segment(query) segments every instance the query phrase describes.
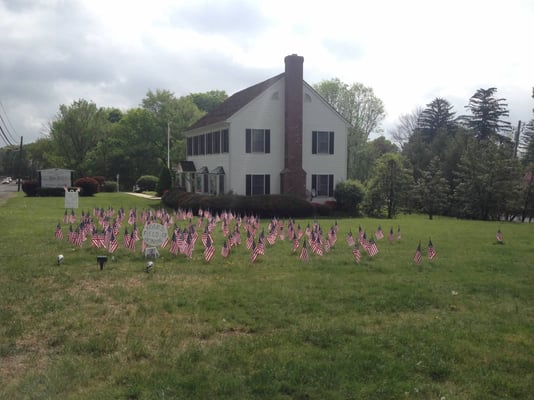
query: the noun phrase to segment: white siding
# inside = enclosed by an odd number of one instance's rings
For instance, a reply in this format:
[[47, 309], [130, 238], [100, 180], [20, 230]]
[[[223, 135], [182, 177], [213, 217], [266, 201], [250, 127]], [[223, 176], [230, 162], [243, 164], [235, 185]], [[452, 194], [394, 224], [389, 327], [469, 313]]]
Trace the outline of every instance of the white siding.
[[[281, 79], [255, 99], [230, 118], [230, 151], [232, 155], [231, 164], [231, 189], [237, 194], [245, 194], [246, 188], [246, 174], [270, 174], [270, 194], [280, 194], [280, 173], [284, 167], [284, 112], [283, 79]], [[247, 128], [258, 129], [270, 129], [270, 154], [252, 153], [245, 153], [245, 132]]]
[[[324, 101], [317, 93], [304, 84], [303, 130], [303, 168], [306, 172], [306, 188], [311, 191], [311, 180], [313, 174], [321, 175], [326, 174], [334, 174], [334, 189], [336, 183], [346, 179], [347, 151], [347, 139], [348, 127], [345, 121], [328, 105]], [[312, 131], [334, 131], [334, 154], [312, 154]]]

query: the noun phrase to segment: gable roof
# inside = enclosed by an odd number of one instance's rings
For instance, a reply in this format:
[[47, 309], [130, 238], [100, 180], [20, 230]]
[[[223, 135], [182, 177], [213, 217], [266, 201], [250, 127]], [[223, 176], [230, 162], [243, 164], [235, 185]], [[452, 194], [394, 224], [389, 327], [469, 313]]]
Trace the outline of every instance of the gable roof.
[[191, 130], [217, 123], [222, 122], [226, 120], [238, 111], [285, 75], [284, 72], [269, 79], [247, 88], [236, 93], [231, 96], [213, 110], [201, 118], [186, 130]]

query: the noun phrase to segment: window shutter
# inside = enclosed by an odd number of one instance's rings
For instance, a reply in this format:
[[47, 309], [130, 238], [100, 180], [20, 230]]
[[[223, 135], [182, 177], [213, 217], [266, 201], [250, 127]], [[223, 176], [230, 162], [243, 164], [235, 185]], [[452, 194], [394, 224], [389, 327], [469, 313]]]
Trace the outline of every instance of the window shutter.
[[246, 129], [246, 153], [251, 153], [251, 129]]
[[329, 197], [333, 197], [334, 195], [334, 185], [333, 187], [334, 181], [334, 175], [329, 175], [328, 178], [328, 195]]
[[192, 156], [193, 154], [193, 141], [192, 137], [188, 137], [187, 140], [187, 156]]
[[246, 175], [246, 195], [249, 196], [251, 195], [252, 189], [252, 176], [250, 175]]
[[330, 131], [332, 132], [329, 132], [329, 154], [334, 154], [334, 132]]
[[317, 154], [317, 131], [313, 131], [312, 134], [312, 154]]
[[314, 175], [313, 173], [312, 178], [312, 190], [316, 190], [315, 191], [317, 195], [317, 175]]
[[270, 131], [271, 130], [267, 129], [265, 131], [265, 153], [270, 153]]
[[266, 194], [270, 194], [270, 175], [266, 174], [268, 175], [265, 175], [264, 186], [264, 193]]

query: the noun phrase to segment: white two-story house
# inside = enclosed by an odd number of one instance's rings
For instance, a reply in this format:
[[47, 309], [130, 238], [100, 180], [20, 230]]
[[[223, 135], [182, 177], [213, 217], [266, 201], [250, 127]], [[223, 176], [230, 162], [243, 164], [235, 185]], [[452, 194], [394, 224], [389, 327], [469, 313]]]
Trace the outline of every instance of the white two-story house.
[[292, 55], [285, 57], [285, 72], [234, 94], [215, 109], [200, 119], [185, 132], [187, 143], [187, 160], [177, 164], [177, 183], [188, 190], [200, 193], [219, 194], [230, 192], [241, 195], [290, 194], [320, 202], [332, 199], [336, 183], [346, 179], [348, 122], [327, 103], [314, 89], [303, 80], [303, 57]]

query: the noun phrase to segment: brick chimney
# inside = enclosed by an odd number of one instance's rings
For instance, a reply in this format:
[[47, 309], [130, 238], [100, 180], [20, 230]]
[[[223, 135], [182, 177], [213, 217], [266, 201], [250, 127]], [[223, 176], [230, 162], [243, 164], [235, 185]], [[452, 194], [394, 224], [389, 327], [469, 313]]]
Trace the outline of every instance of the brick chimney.
[[303, 118], [303, 66], [304, 58], [295, 54], [285, 57], [285, 138], [284, 169], [281, 173], [281, 194], [292, 194], [304, 198], [306, 197], [306, 173], [302, 167]]

